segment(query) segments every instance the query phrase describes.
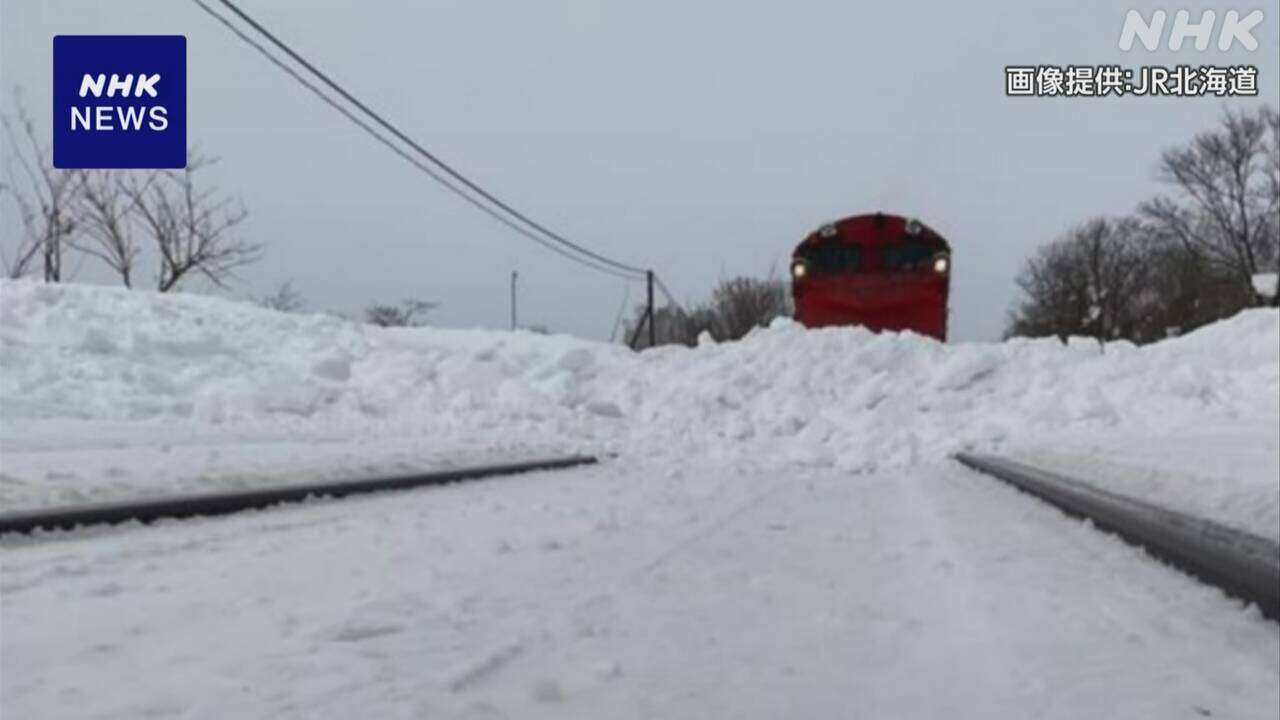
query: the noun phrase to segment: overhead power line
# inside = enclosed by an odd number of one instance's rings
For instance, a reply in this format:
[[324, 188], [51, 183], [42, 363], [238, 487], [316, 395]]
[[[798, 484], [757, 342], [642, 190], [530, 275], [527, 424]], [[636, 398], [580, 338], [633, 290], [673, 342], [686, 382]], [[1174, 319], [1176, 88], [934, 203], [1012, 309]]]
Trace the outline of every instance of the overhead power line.
[[626, 279], [633, 279], [634, 275], [621, 272], [571, 253], [560, 246], [535, 234], [453, 185], [449, 180], [378, 132], [375, 128], [335, 100], [320, 88], [276, 57], [267, 49], [201, 0], [192, 1], [226, 27], [239, 38], [334, 109], [397, 155], [448, 189], [456, 195], [510, 229], [528, 238], [561, 256], [595, 270]]
[[[253, 29], [378, 125], [426, 159], [439, 173], [411, 157], [403, 150], [284, 63], [201, 0], [192, 1], [283, 70], [353, 122], [451, 191], [512, 229], [550, 249], [555, 242], [554, 249], [564, 256], [600, 271], [637, 276], [645, 274], [644, 269], [618, 261], [593, 251], [550, 230], [501, 200], [450, 166], [354, 96], [229, 0], [218, 0]], [[442, 173], [511, 216], [504, 217], [443, 177]], [[528, 227], [520, 227], [510, 218], [514, 218]], [[575, 252], [585, 257], [569, 254]], [[533, 230], [545, 237], [538, 237]]]

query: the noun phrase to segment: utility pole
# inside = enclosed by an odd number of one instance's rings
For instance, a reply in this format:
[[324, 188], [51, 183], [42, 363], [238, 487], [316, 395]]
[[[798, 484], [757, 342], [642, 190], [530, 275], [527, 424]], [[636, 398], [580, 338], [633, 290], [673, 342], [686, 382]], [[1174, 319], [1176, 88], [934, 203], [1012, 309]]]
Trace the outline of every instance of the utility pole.
[[646, 272], [647, 282], [647, 313], [649, 324], [648, 331], [650, 348], [656, 347], [656, 339], [654, 305], [654, 273], [651, 269]]
[[656, 331], [655, 324], [656, 320], [654, 306], [654, 291], [655, 273], [649, 269], [646, 273], [647, 287], [647, 304], [645, 312], [641, 317], [633, 332], [628, 344], [633, 350], [637, 349], [637, 344], [646, 323], [648, 324], [648, 348], [656, 347]]
[[511, 327], [513, 331], [517, 329], [517, 286], [518, 272], [513, 270], [511, 274], [510, 299]]

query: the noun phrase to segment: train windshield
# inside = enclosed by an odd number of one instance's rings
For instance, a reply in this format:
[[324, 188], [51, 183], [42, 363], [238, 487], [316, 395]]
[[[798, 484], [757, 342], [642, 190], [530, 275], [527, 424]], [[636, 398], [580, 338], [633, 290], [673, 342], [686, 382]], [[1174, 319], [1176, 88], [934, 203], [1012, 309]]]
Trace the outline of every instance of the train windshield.
[[825, 243], [809, 249], [802, 255], [815, 273], [826, 274], [855, 272], [860, 269], [862, 256], [860, 246], [846, 245], [835, 243]]
[[925, 242], [912, 241], [881, 247], [881, 265], [885, 271], [911, 271], [924, 269], [929, 267], [930, 261], [937, 248]]

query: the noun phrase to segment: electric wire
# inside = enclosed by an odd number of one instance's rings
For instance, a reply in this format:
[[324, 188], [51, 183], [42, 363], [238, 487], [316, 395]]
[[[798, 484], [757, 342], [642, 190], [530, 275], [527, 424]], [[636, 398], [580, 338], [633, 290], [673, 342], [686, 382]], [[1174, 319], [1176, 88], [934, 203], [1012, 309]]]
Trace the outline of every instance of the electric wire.
[[[571, 241], [540, 224], [501, 200], [433, 154], [394, 125], [366, 105], [241, 9], [232, 0], [219, 0], [220, 3], [335, 92], [369, 117], [377, 124], [424, 157], [439, 170], [515, 218], [559, 244], [619, 271], [642, 275], [646, 270], [610, 258]], [[192, 0], [209, 11], [203, 0]], [[455, 193], [462, 195], [460, 189], [449, 185]], [[224, 24], [230, 24], [223, 18]]]
[[391, 151], [490, 217], [523, 236], [564, 257], [592, 269], [624, 279], [633, 279], [634, 275], [624, 273], [576, 255], [520, 226], [455, 186], [429, 166], [411, 155], [328, 95], [320, 88], [276, 57], [267, 49], [201, 0], [192, 0], [195, 4], [226, 27], [239, 38], [259, 52], [264, 57]]

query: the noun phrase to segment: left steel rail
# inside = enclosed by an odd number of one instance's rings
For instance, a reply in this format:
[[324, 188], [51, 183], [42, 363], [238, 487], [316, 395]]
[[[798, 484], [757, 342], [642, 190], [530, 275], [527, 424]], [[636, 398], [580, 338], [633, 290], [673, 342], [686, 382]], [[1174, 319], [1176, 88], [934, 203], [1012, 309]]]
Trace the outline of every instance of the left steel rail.
[[597, 463], [595, 456], [571, 456], [452, 469], [421, 473], [333, 482], [289, 485], [225, 492], [154, 498], [132, 501], [43, 509], [0, 514], [0, 533], [29, 533], [39, 530], [68, 530], [83, 526], [124, 523], [134, 521], [146, 523], [161, 519], [221, 515], [303, 501], [312, 498], [339, 498], [358, 494], [425, 487], [535, 471], [560, 469]]

